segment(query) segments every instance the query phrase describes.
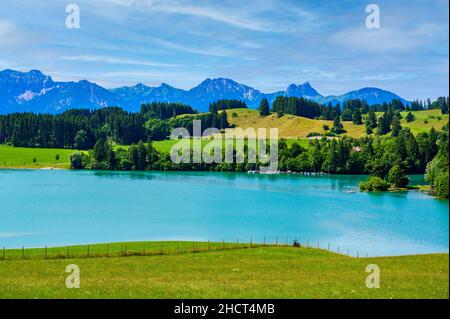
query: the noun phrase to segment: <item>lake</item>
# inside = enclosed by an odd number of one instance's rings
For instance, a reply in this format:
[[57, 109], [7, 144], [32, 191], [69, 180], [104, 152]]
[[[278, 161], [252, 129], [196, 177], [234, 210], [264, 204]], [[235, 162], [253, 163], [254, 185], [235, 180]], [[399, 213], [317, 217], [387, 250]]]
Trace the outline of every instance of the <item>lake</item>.
[[[58, 170], [0, 170], [0, 245], [8, 248], [21, 247], [36, 247], [123, 241], [160, 240], [199, 240], [224, 241], [257, 242], [290, 242], [296, 238], [303, 243], [309, 241], [311, 245], [327, 248], [329, 242], [331, 249], [346, 253], [356, 254], [373, 256], [444, 252], [449, 251], [449, 200], [439, 200], [418, 191], [391, 193], [347, 193], [346, 191], [357, 188], [363, 176], [250, 175], [246, 174], [191, 172], [172, 173], [152, 172], [105, 172]], [[413, 176], [412, 184], [424, 184], [423, 176]]]

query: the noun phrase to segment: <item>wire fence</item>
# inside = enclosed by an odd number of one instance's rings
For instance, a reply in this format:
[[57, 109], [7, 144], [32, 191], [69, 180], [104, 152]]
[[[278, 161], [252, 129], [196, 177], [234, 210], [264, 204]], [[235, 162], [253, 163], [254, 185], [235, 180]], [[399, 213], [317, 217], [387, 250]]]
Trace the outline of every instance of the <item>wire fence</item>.
[[29, 259], [61, 259], [84, 258], [115, 257], [140, 256], [153, 256], [176, 255], [191, 253], [199, 253], [240, 249], [249, 249], [265, 247], [275, 247], [284, 248], [294, 247], [300, 249], [316, 249], [357, 258], [369, 257], [369, 253], [358, 250], [350, 249], [324, 242], [308, 240], [302, 241], [296, 238], [282, 237], [275, 236], [271, 238], [267, 237], [256, 240], [251, 237], [242, 241], [238, 237], [234, 240], [192, 241], [164, 241], [136, 242], [101, 244], [69, 246], [57, 247], [28, 248], [24, 247], [16, 248], [8, 248], [3, 247], [0, 253], [0, 261], [8, 260]]

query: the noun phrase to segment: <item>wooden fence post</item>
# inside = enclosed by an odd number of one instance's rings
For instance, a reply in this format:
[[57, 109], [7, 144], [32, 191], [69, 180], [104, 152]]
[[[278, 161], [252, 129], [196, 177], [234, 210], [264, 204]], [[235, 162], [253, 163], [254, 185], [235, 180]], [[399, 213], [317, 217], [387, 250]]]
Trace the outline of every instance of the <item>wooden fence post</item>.
[[45, 259], [48, 259], [48, 250], [46, 245], [45, 248]]
[[25, 257], [24, 245], [23, 247], [22, 245], [22, 259], [26, 258]]
[[87, 256], [89, 259], [90, 255], [90, 245], [88, 245], [87, 248]]
[[3, 247], [2, 255], [2, 259], [5, 260], [5, 247]]

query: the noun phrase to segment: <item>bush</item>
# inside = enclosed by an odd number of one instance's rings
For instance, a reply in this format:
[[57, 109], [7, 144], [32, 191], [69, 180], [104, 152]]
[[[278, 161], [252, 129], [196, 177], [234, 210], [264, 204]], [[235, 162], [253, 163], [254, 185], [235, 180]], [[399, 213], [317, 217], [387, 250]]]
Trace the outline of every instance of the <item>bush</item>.
[[361, 182], [359, 186], [361, 191], [375, 192], [384, 191], [388, 190], [389, 186], [389, 184], [384, 180], [379, 177], [375, 176], [370, 176], [366, 182]]
[[70, 159], [71, 167], [74, 169], [84, 169], [85, 165], [84, 160], [84, 156], [82, 153], [78, 152], [77, 152], [70, 155]]

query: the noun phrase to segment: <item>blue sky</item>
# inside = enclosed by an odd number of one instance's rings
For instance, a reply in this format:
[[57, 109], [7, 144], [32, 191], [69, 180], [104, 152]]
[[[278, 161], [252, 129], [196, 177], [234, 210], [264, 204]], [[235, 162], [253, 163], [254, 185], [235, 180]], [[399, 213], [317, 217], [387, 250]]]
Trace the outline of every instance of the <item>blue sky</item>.
[[[39, 69], [60, 81], [87, 79], [109, 88], [141, 82], [150, 85], [157, 85], [163, 82], [182, 88], [191, 88], [206, 78], [227, 77], [266, 92], [284, 89], [290, 84], [308, 81], [323, 95], [338, 94], [368, 86], [374, 86], [393, 91], [408, 99], [420, 99], [448, 95], [449, 77], [449, 31], [448, 0], [329, 1], [273, 0], [230, 1], [132, 0], [49, 0], [43, 1], [21, 0], [0, 0], [0, 69], [10, 68], [20, 70]], [[366, 15], [365, 8], [370, 2], [379, 5], [381, 12], [381, 29], [368, 29], [365, 25]], [[66, 6], [70, 3], [78, 4], [81, 11], [81, 29], [66, 29]]]

